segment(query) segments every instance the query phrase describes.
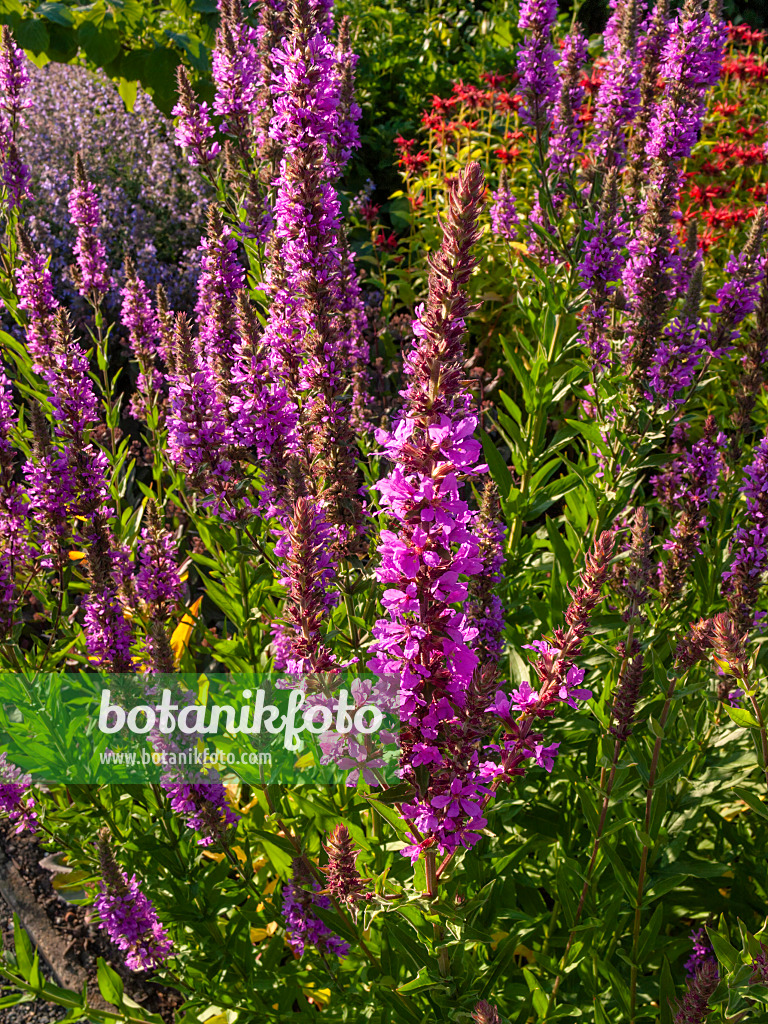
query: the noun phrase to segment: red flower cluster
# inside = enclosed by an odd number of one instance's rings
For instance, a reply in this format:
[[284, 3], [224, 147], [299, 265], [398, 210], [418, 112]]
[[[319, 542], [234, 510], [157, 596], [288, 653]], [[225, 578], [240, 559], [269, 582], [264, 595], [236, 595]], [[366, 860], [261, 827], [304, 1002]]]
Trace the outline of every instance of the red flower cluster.
[[732, 77], [739, 81], [747, 80], [760, 81], [768, 78], [768, 63], [757, 59], [752, 54], [739, 54], [726, 58], [723, 63], [723, 77]]
[[734, 25], [730, 22], [728, 28], [728, 37], [730, 42], [735, 43], [740, 43], [747, 46], [758, 45], [765, 40], [767, 34], [765, 31], [752, 29], [747, 24]]

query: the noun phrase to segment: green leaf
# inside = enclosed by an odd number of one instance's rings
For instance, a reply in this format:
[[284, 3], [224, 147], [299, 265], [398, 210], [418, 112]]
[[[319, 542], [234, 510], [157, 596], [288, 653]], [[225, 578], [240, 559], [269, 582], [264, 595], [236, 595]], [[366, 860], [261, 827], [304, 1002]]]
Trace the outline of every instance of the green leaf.
[[746, 709], [737, 707], [733, 707], [728, 704], [724, 704], [725, 711], [734, 723], [743, 728], [755, 728], [759, 729], [759, 724], [752, 714]]
[[432, 978], [427, 968], [425, 966], [419, 970], [416, 978], [398, 987], [398, 991], [405, 993], [419, 990], [441, 984], [440, 982]]
[[26, 931], [22, 926], [18, 916], [15, 912], [13, 915], [13, 928], [15, 951], [17, 963], [25, 981], [29, 982], [33, 967], [34, 953], [31, 941]]
[[107, 964], [103, 958], [99, 957], [97, 973], [98, 986], [101, 994], [106, 1001], [111, 1004], [118, 1007], [122, 1004], [123, 998], [123, 982], [119, 975]]
[[659, 1024], [672, 1024], [676, 997], [675, 985], [668, 960], [665, 956], [662, 961], [662, 965], [659, 977], [659, 1006], [660, 1010], [659, 1019]]
[[77, 34], [79, 42], [89, 60], [99, 67], [103, 67], [111, 62], [119, 55], [121, 47], [121, 34], [114, 26], [106, 24], [98, 27], [94, 21], [85, 21], [80, 27]]
[[54, 2], [47, 0], [37, 6], [35, 13], [44, 17], [48, 20], [65, 27], [69, 27], [73, 25], [75, 20], [74, 16], [70, 10], [64, 3]]
[[16, 41], [20, 47], [36, 54], [45, 53], [49, 47], [50, 39], [48, 31], [41, 19], [25, 19], [18, 24], [15, 30]]
[[494, 481], [499, 489], [502, 500], [506, 500], [511, 490], [513, 483], [512, 476], [503, 458], [487, 433], [482, 428], [479, 432], [485, 458]]
[[718, 960], [722, 964], [730, 971], [734, 969], [741, 961], [737, 951], [721, 933], [712, 928], [707, 927], [706, 931]]
[[747, 790], [737, 787], [733, 787], [733, 792], [753, 810], [764, 818], [768, 819], [768, 807], [761, 801], [757, 795], [752, 793]]

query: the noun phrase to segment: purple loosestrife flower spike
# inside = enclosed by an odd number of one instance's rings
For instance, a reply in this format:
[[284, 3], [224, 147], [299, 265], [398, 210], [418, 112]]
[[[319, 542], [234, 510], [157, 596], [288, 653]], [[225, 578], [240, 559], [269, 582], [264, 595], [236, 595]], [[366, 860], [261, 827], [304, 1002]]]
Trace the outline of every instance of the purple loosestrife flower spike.
[[498, 189], [490, 195], [492, 200], [490, 207], [491, 226], [494, 234], [509, 242], [518, 240], [520, 227], [520, 222], [516, 207], [514, 196], [511, 191], [506, 171], [502, 168], [500, 175]]
[[327, 877], [324, 891], [341, 902], [353, 904], [364, 897], [363, 889], [364, 885], [355, 863], [360, 851], [356, 849], [348, 829], [342, 824], [337, 824], [329, 835], [327, 844], [324, 848], [329, 858], [328, 865], [322, 869]]
[[365, 319], [356, 276], [344, 238], [340, 206], [333, 182], [340, 171], [337, 160], [346, 153], [339, 136], [343, 107], [337, 55], [327, 36], [328, 20], [296, 9], [291, 34], [272, 52], [274, 112], [269, 134], [285, 151], [277, 184], [274, 239], [271, 248], [269, 284], [273, 299], [264, 340], [266, 351], [273, 354], [275, 369], [291, 390], [307, 392], [302, 404], [304, 436], [310, 443], [307, 461], [312, 467], [313, 485], [338, 536], [338, 555], [363, 550], [365, 526], [347, 390], [352, 368], [367, 361], [367, 346], [361, 334]]
[[11, 30], [7, 25], [3, 25], [0, 31], [0, 109], [12, 126], [21, 125], [22, 111], [31, 105], [31, 101], [23, 95], [29, 83], [29, 78], [26, 68], [26, 58], [23, 52], [16, 44]]
[[[460, 481], [479, 472], [480, 444], [472, 437], [477, 423], [463, 370], [465, 318], [472, 308], [465, 290], [475, 263], [470, 251], [476, 239], [485, 183], [479, 165], [471, 163], [450, 186], [442, 244], [431, 260], [428, 303], [418, 308], [414, 328], [416, 343], [404, 362], [408, 382], [403, 413], [392, 432], [378, 431], [376, 435], [394, 469], [379, 484], [383, 507], [397, 529], [381, 531], [381, 562], [375, 574], [385, 587], [382, 602], [388, 617], [375, 623], [372, 668], [381, 677], [397, 679], [401, 697], [402, 777], [418, 782], [419, 799], [405, 809], [421, 833], [436, 837], [441, 850], [473, 845], [484, 822], [478, 800], [484, 793], [470, 764], [445, 757], [457, 710], [465, 707], [478, 660], [472, 645], [478, 631], [455, 606], [466, 602], [467, 586], [462, 577], [477, 575], [483, 568], [470, 510], [459, 494]], [[425, 785], [423, 765], [429, 765], [430, 786]]]
[[639, 69], [636, 50], [637, 28], [637, 0], [619, 0], [612, 17], [616, 27], [615, 35], [607, 42], [607, 62], [595, 104], [594, 121], [594, 163], [597, 168], [603, 171], [622, 165], [626, 148], [625, 126], [632, 122], [640, 103], [639, 82]]
[[5, 188], [8, 205], [11, 209], [20, 205], [23, 199], [31, 196], [28, 186], [30, 178], [29, 168], [20, 159], [17, 148], [17, 134], [24, 125], [23, 112], [31, 103], [24, 95], [29, 79], [26, 68], [26, 59], [22, 50], [17, 47], [9, 27], [5, 24], [0, 31], [0, 180]]
[[583, 103], [584, 90], [581, 84], [581, 74], [587, 55], [587, 42], [578, 25], [566, 36], [557, 68], [560, 83], [558, 100], [550, 131], [548, 155], [549, 171], [553, 178], [553, 200], [558, 206], [566, 195], [563, 180], [572, 176], [575, 170], [577, 157], [581, 147], [581, 130], [575, 118]]
[[517, 56], [517, 65], [520, 76], [520, 91], [525, 98], [525, 103], [520, 112], [523, 119], [541, 134], [545, 131], [557, 96], [558, 82], [555, 66], [556, 53], [551, 41], [551, 31], [557, 16], [557, 0], [522, 0], [519, 10], [518, 28], [525, 34]]
[[191, 165], [204, 167], [214, 159], [220, 151], [219, 143], [214, 140], [215, 130], [211, 122], [207, 103], [197, 103], [187, 72], [183, 66], [178, 66], [177, 71], [178, 102], [173, 108], [172, 115], [178, 119], [175, 132], [176, 144], [187, 151], [187, 159]]
[[153, 617], [165, 618], [167, 614], [181, 599], [182, 585], [176, 560], [173, 541], [170, 535], [165, 529], [155, 502], [150, 499], [146, 508], [146, 526], [142, 528], [138, 551], [139, 568], [136, 578], [136, 591], [138, 596], [148, 607]]
[[25, 504], [23, 490], [15, 475], [16, 463], [16, 453], [11, 441], [11, 436], [17, 425], [17, 416], [13, 406], [11, 385], [0, 362], [0, 637], [6, 635], [10, 628], [17, 606], [16, 579], [20, 570], [29, 569], [31, 552], [27, 540], [28, 511]]
[[611, 714], [613, 721], [608, 731], [622, 742], [628, 738], [632, 731], [636, 706], [639, 698], [642, 681], [644, 662], [643, 654], [639, 652], [627, 660], [620, 678], [614, 692]]
[[[709, 417], [705, 422], [703, 437], [688, 450], [684, 451], [653, 480], [654, 492], [661, 502], [677, 514], [677, 520], [663, 548], [669, 552], [668, 560], [659, 566], [660, 586], [663, 600], [667, 603], [681, 591], [695, 555], [701, 551], [700, 539], [707, 526], [707, 510], [710, 503], [718, 497], [720, 477], [725, 468], [724, 451], [727, 435], [718, 431], [713, 417]], [[685, 428], [681, 425], [675, 432], [678, 447], [685, 438]]]
[[212, 56], [212, 75], [217, 89], [213, 106], [214, 112], [222, 118], [221, 130], [233, 136], [240, 155], [247, 160], [249, 156], [249, 120], [254, 107], [257, 94], [258, 72], [258, 54], [256, 44], [256, 30], [247, 25], [243, 20], [238, 0], [220, 0], [221, 25], [217, 32], [216, 43]]
[[8, 816], [10, 823], [16, 826], [14, 830], [17, 834], [23, 831], [36, 832], [38, 820], [34, 808], [34, 799], [28, 792], [31, 782], [31, 776], [23, 774], [18, 767], [8, 762], [6, 752], [0, 752], [0, 811]]
[[[599, 535], [587, 557], [580, 584], [571, 594], [572, 600], [565, 614], [566, 629], [559, 628], [554, 631], [553, 642], [544, 639], [527, 646], [540, 654], [533, 667], [538, 679], [538, 691], [525, 681], [512, 695], [512, 701], [500, 691], [496, 695], [495, 711], [505, 722], [509, 731], [520, 741], [527, 737], [533, 719], [551, 717], [554, 713], [553, 705], [563, 701], [573, 708], [577, 708], [576, 700], [585, 700], [591, 698], [591, 691], [579, 688], [586, 672], [573, 664], [573, 659], [581, 653], [582, 642], [588, 631], [591, 616], [600, 600], [615, 542], [615, 531], [609, 530]], [[521, 715], [522, 731], [512, 718], [512, 709]]]
[[[262, 331], [247, 293], [244, 289], [236, 296], [236, 324], [238, 339], [231, 376], [232, 394], [229, 399], [235, 444], [256, 449], [258, 461], [273, 471], [283, 464], [297, 421], [297, 410], [282, 382], [277, 381], [265, 349]], [[273, 496], [263, 490], [261, 496], [262, 504], [266, 507]]]
[[330, 908], [330, 901], [328, 897], [319, 893], [321, 887], [312, 878], [305, 864], [299, 857], [293, 861], [293, 881], [284, 886], [282, 912], [286, 922], [287, 941], [296, 955], [302, 956], [308, 946], [312, 946], [322, 953], [329, 953], [338, 957], [345, 957], [349, 951], [349, 946], [345, 941], [332, 933], [330, 927], [312, 913], [313, 907]]
[[184, 818], [187, 827], [201, 835], [197, 845], [207, 847], [222, 841], [230, 827], [238, 820], [227, 804], [225, 787], [219, 782], [193, 783], [182, 781], [162, 781], [162, 787], [168, 795], [172, 810]]
[[32, 369], [39, 373], [51, 363], [55, 316], [58, 304], [53, 294], [51, 275], [45, 258], [34, 250], [31, 239], [20, 225], [17, 231], [20, 263], [16, 271], [19, 306], [27, 315], [26, 335], [27, 347], [33, 359]]
[[749, 663], [746, 651], [746, 644], [749, 634], [740, 635], [736, 625], [728, 613], [720, 613], [712, 618], [712, 646], [720, 667], [728, 672], [718, 683], [717, 694], [719, 700], [735, 703], [749, 687]]
[[223, 406], [215, 385], [215, 380], [208, 366], [197, 363], [187, 320], [183, 313], [176, 316], [175, 334], [174, 371], [169, 375], [168, 456], [190, 475], [194, 487], [206, 493], [225, 494], [232, 466], [230, 457], [231, 431], [226, 422]]
[[684, 671], [701, 661], [712, 648], [714, 641], [713, 619], [702, 619], [697, 623], [692, 624], [686, 636], [678, 642], [675, 653], [675, 665]]
[[95, 306], [99, 305], [111, 284], [107, 266], [105, 247], [100, 237], [101, 217], [95, 187], [86, 177], [81, 155], [77, 154], [75, 160], [74, 187], [69, 196], [69, 211], [72, 224], [77, 228], [77, 236], [74, 247], [77, 263], [76, 281], [79, 292]]
[[717, 357], [727, 351], [730, 343], [738, 337], [738, 327], [754, 310], [758, 302], [760, 285], [766, 274], [766, 257], [761, 251], [768, 224], [768, 212], [764, 206], [753, 221], [751, 230], [742, 250], [737, 254], [730, 257], [725, 269], [726, 279], [724, 284], [717, 292], [716, 301], [710, 308], [710, 327], [706, 345], [711, 357]]
[[350, 17], [345, 15], [339, 25], [336, 52], [336, 65], [335, 72], [339, 99], [336, 144], [331, 153], [333, 165], [343, 169], [354, 151], [360, 144], [357, 122], [362, 112], [354, 97], [355, 69], [359, 56], [351, 52], [350, 35]]
[[101, 918], [100, 927], [106, 930], [110, 938], [125, 955], [126, 965], [131, 971], [153, 970], [162, 965], [170, 955], [173, 945], [164, 928], [159, 921], [152, 903], [141, 891], [135, 875], [130, 878], [118, 867], [108, 841], [106, 830], [99, 836], [99, 853], [104, 890], [96, 897], [95, 906]]
[[24, 468], [25, 486], [28, 514], [35, 522], [42, 556], [41, 563], [46, 569], [63, 561], [63, 544], [69, 533], [68, 508], [74, 497], [74, 484], [65, 453], [52, 446], [49, 424], [40, 406], [33, 402], [30, 406], [30, 422], [32, 435], [31, 456]]
[[135, 392], [128, 410], [137, 419], [146, 421], [149, 407], [157, 404], [163, 390], [163, 378], [156, 364], [161, 336], [158, 319], [150, 301], [146, 285], [137, 277], [134, 263], [128, 257], [125, 262], [125, 285], [121, 291], [122, 302], [121, 319], [128, 332], [129, 345], [139, 365], [139, 372]]
[[631, 612], [637, 614], [640, 607], [649, 601], [649, 587], [653, 579], [655, 566], [653, 561], [652, 534], [647, 511], [643, 506], [639, 506], [636, 511], [632, 528], [629, 563], [626, 570], [624, 588], [630, 602]]
[[276, 667], [294, 675], [302, 675], [338, 671], [335, 657], [323, 641], [323, 624], [327, 617], [329, 608], [336, 602], [336, 595], [328, 592], [328, 586], [335, 573], [335, 566], [329, 553], [331, 531], [328, 522], [314, 499], [298, 496], [292, 515], [276, 548], [276, 553], [284, 559], [286, 575], [279, 581], [288, 591], [284, 612], [284, 621], [275, 627]]
[[639, 108], [632, 126], [632, 136], [628, 151], [627, 194], [633, 201], [637, 200], [640, 187], [647, 171], [648, 159], [646, 151], [650, 122], [658, 97], [658, 81], [662, 55], [669, 35], [669, 0], [657, 0], [651, 18], [646, 21], [644, 29], [638, 41], [638, 48], [640, 60], [639, 99]]
[[619, 208], [620, 198], [618, 172], [613, 167], [606, 176], [598, 210], [592, 222], [587, 221], [584, 226], [590, 231], [584, 245], [584, 252], [578, 266], [579, 275], [583, 284], [588, 291], [588, 301], [582, 313], [582, 343], [589, 348], [597, 367], [608, 368], [611, 355], [611, 341], [609, 327], [612, 300], [626, 260], [624, 249], [626, 242], [626, 227]]
[[197, 347], [200, 362], [205, 362], [216, 379], [223, 398], [228, 393], [238, 334], [235, 316], [235, 303], [237, 295], [245, 286], [245, 271], [237, 256], [237, 242], [228, 226], [224, 224], [216, 207], [212, 206], [209, 212], [207, 237], [202, 240], [200, 251], [202, 255], [196, 312], [199, 328]]
[[708, 1003], [719, 982], [719, 974], [716, 962], [706, 960], [697, 970], [695, 975], [689, 980], [685, 994], [682, 1000], [678, 1005], [673, 1024], [702, 1024], [709, 1014]]
[[740, 630], [747, 631], [753, 626], [759, 595], [768, 567], [768, 438], [764, 437], [755, 447], [752, 460], [745, 468], [740, 489], [745, 501], [746, 507], [729, 546], [729, 565], [723, 576], [722, 591], [728, 602], [730, 611]]
[[629, 311], [626, 323], [626, 340], [622, 357], [637, 385], [646, 374], [660, 337], [670, 299], [680, 270], [680, 258], [671, 228], [673, 212], [677, 205], [681, 179], [679, 164], [689, 156], [698, 136], [704, 116], [707, 90], [718, 80], [725, 36], [723, 25], [715, 22], [696, 0], [687, 0], [663, 49], [661, 71], [667, 83], [651, 117], [646, 153], [652, 159], [640, 225], [629, 245], [629, 258], [622, 278]]
[[686, 391], [694, 383], [703, 359], [708, 353], [707, 338], [701, 324], [699, 311], [703, 280], [703, 265], [699, 262], [691, 274], [686, 297], [680, 312], [664, 329], [662, 338], [653, 355], [648, 374], [646, 398], [650, 401], [662, 404], [668, 409], [685, 402]]
[[741, 438], [752, 422], [752, 414], [768, 373], [768, 275], [763, 277], [759, 302], [756, 310], [755, 323], [746, 343], [742, 345], [743, 356], [741, 369], [736, 388], [736, 408], [732, 416], [735, 434], [732, 440], [732, 447], [735, 452], [739, 452]]

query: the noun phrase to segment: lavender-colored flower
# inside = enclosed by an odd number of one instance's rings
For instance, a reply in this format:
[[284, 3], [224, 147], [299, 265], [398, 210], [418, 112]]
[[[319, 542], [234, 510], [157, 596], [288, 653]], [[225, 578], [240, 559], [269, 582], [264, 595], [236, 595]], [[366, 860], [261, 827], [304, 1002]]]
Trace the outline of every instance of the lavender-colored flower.
[[98, 201], [94, 185], [87, 179], [80, 154], [75, 159], [74, 189], [69, 193], [69, 210], [72, 223], [77, 229], [77, 237], [74, 248], [78, 266], [77, 282], [80, 293], [98, 306], [103, 296], [109, 289], [111, 284], [106, 261], [106, 251], [100, 236], [101, 218]]
[[222, 840], [230, 826], [236, 823], [238, 819], [228, 806], [224, 786], [219, 782], [192, 783], [184, 781], [173, 781], [163, 780], [162, 787], [168, 795], [173, 811], [183, 817], [188, 828], [200, 834], [198, 845], [208, 847]]
[[8, 762], [6, 752], [0, 752], [0, 811], [8, 816], [8, 820], [17, 827], [13, 830], [17, 833], [24, 831], [36, 832], [38, 820], [34, 807], [34, 800], [28, 791], [31, 784], [31, 776], [23, 774], [18, 767]]
[[[194, 285], [198, 272], [198, 249], [211, 189], [173, 142], [173, 126], [141, 88], [129, 113], [114, 83], [101, 72], [95, 73], [82, 66], [53, 62], [40, 69], [27, 62], [30, 79], [29, 92], [35, 96], [35, 107], [26, 112], [26, 126], [19, 132], [18, 149], [31, 170], [31, 187], [35, 194], [34, 214], [26, 219], [26, 228], [37, 250], [49, 254], [54, 294], [78, 319], [88, 312], [75, 287], [71, 267], [78, 228], [71, 222], [67, 202], [61, 200], [73, 187], [73, 163], [78, 151], [86, 155], [88, 175], [98, 194], [108, 267], [120, 268], [129, 255], [151, 295], [162, 282], [176, 309], [190, 310], [194, 305]], [[119, 319], [119, 291], [114, 287], [104, 298], [101, 311], [107, 323]], [[121, 286], [121, 271], [116, 269], [115, 282]]]
[[305, 864], [298, 857], [293, 864], [293, 873], [294, 881], [284, 886], [282, 912], [285, 919], [288, 943], [298, 956], [302, 956], [308, 946], [313, 946], [321, 952], [343, 957], [349, 952], [349, 945], [333, 933], [330, 927], [323, 921], [312, 913], [313, 907], [330, 908], [330, 901], [327, 895], [319, 895], [320, 885], [313, 880]]
[[101, 918], [100, 927], [106, 930], [110, 938], [126, 956], [126, 966], [133, 971], [153, 970], [162, 965], [169, 957], [173, 944], [159, 920], [151, 902], [141, 890], [135, 874], [131, 878], [118, 867], [108, 843], [106, 836], [102, 835], [99, 841], [99, 851], [104, 889], [96, 898], [94, 905]]
[[556, 54], [551, 42], [551, 30], [557, 18], [557, 0], [524, 0], [520, 5], [518, 27], [526, 34], [518, 52], [517, 65], [520, 78], [520, 90], [525, 98], [525, 104], [520, 111], [521, 117], [542, 132], [549, 118], [551, 109], [557, 98], [558, 81], [555, 65]]
[[741, 631], [749, 630], [753, 625], [759, 594], [768, 566], [768, 438], [764, 437], [755, 447], [752, 461], [745, 467], [740, 490], [745, 499], [746, 507], [729, 547], [729, 567], [723, 574], [723, 594], [728, 599], [730, 611]]

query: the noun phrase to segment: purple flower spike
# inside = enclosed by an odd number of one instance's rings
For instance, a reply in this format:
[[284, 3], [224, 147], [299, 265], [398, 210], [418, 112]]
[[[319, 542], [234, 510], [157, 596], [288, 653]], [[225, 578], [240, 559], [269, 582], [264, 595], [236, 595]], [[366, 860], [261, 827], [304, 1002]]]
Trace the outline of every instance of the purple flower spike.
[[520, 90], [525, 97], [525, 105], [521, 110], [521, 117], [539, 131], [543, 131], [557, 97], [558, 81], [555, 65], [556, 54], [551, 42], [551, 30], [557, 18], [557, 0], [524, 0], [520, 5], [518, 26], [526, 35], [518, 53], [518, 69], [520, 76]]
[[31, 776], [23, 774], [19, 768], [8, 762], [6, 752], [0, 752], [0, 811], [7, 815], [10, 822], [16, 826], [15, 832], [29, 831], [33, 833], [37, 831], [37, 818], [34, 808], [34, 799], [28, 793], [31, 782]]
[[285, 918], [288, 942], [296, 956], [302, 956], [309, 945], [322, 952], [344, 958], [349, 951], [349, 944], [334, 934], [326, 923], [312, 913], [313, 907], [330, 908], [330, 901], [327, 895], [319, 895], [320, 885], [313, 880], [305, 864], [298, 857], [293, 864], [293, 881], [284, 886], [282, 912]]
[[81, 295], [93, 302], [97, 306], [112, 284], [107, 268], [105, 247], [100, 237], [101, 219], [98, 201], [94, 185], [87, 180], [81, 157], [78, 153], [75, 160], [74, 188], [69, 196], [69, 208], [71, 220], [77, 229], [77, 237], [74, 248], [77, 259], [77, 285]]
[[136, 875], [129, 878], [127, 874], [119, 869], [108, 843], [107, 836], [103, 832], [99, 839], [99, 850], [104, 889], [95, 900], [95, 906], [101, 918], [100, 927], [106, 930], [110, 938], [125, 955], [127, 968], [137, 971], [153, 970], [162, 965], [170, 955], [173, 945], [164, 928], [160, 923], [152, 903], [141, 891]]

